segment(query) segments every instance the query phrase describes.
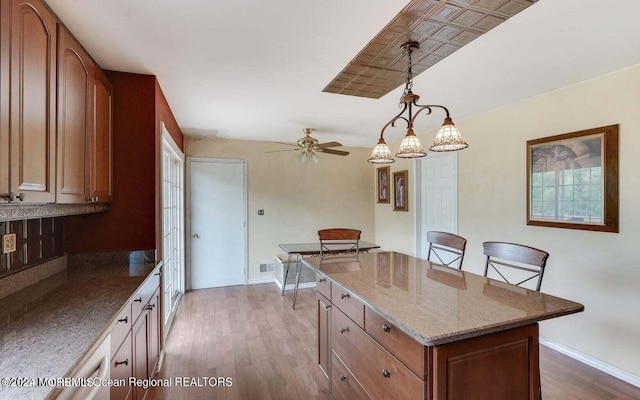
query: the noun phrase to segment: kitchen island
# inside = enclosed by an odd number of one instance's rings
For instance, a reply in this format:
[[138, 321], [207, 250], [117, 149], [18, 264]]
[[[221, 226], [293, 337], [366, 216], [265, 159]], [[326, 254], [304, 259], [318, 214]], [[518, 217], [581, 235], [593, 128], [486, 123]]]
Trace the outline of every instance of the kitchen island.
[[483, 399], [539, 399], [540, 390], [538, 350], [538, 321], [583, 311], [584, 307], [578, 303], [504, 283], [395, 252], [374, 252], [352, 257], [314, 258], [303, 259], [304, 264], [316, 271], [318, 323], [318, 360], [329, 379], [335, 399], [450, 399], [454, 400]]

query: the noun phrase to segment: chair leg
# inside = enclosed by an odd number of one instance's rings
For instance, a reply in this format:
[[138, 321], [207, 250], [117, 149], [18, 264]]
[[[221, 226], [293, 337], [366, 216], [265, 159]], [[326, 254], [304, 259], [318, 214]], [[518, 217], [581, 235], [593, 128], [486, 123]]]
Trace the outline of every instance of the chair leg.
[[298, 260], [296, 263], [296, 276], [294, 290], [293, 309], [295, 310], [296, 301], [297, 297], [299, 283], [301, 272], [302, 263]]

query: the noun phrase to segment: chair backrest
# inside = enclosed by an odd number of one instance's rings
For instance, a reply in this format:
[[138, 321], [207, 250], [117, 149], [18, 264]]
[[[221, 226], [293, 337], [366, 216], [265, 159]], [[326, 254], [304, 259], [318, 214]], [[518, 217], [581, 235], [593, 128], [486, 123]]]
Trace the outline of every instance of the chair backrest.
[[430, 261], [436, 261], [444, 265], [451, 266], [455, 264], [461, 270], [464, 257], [467, 240], [460, 236], [446, 232], [430, 231], [427, 234], [427, 240], [429, 243], [429, 248], [427, 258]]
[[[549, 254], [545, 251], [524, 245], [504, 242], [484, 242], [483, 246], [486, 257], [484, 276], [488, 276], [489, 266], [506, 282], [519, 286], [537, 277], [536, 291], [540, 291], [543, 276]], [[519, 273], [517, 277], [510, 277], [518, 283], [512, 282], [505, 277], [506, 271], [501, 267], [512, 268], [525, 272]]]
[[355, 253], [357, 255], [359, 252], [359, 243], [361, 231], [356, 229], [340, 228], [333, 228], [329, 229], [323, 229], [318, 231], [318, 235], [320, 242], [320, 257], [329, 254]]

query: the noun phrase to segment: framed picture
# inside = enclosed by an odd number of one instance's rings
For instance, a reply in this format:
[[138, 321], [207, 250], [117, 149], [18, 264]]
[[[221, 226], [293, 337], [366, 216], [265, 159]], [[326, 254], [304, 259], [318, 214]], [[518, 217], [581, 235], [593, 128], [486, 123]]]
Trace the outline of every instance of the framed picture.
[[377, 168], [377, 203], [390, 203], [390, 184], [389, 186], [390, 178], [390, 167], [385, 167]]
[[618, 124], [592, 129], [527, 141], [527, 224], [531, 225], [596, 231], [619, 232], [618, 221]]
[[408, 211], [408, 187], [407, 183], [408, 175], [408, 170], [393, 172], [394, 199], [394, 211]]

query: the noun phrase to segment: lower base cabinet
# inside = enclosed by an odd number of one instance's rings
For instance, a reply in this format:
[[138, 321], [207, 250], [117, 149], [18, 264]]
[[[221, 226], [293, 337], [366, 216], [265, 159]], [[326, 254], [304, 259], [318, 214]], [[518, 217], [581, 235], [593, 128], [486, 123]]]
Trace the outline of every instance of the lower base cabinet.
[[[123, 380], [128, 383], [129, 377], [133, 376], [132, 369], [132, 351], [131, 332], [128, 332], [120, 347], [113, 356], [111, 362], [111, 380]], [[133, 395], [132, 386], [124, 385], [126, 386], [113, 386], [110, 391], [111, 399], [116, 400], [122, 399], [125, 400], [131, 400]]]
[[418, 399], [449, 400], [489, 400], [502, 399], [539, 400], [540, 393], [538, 327], [537, 323], [435, 346], [425, 346], [409, 336], [364, 304], [345, 289], [331, 284], [331, 302], [321, 293], [317, 293], [318, 364], [329, 377], [332, 394], [336, 400], [349, 399], [393, 400]]
[[[132, 330], [132, 342], [133, 364], [133, 377], [137, 380], [143, 380], [149, 378], [148, 367], [148, 355], [149, 333], [148, 335], [149, 319], [147, 313], [143, 313], [134, 324]], [[142, 386], [135, 386], [134, 389], [135, 399], [143, 399], [146, 389]]]

